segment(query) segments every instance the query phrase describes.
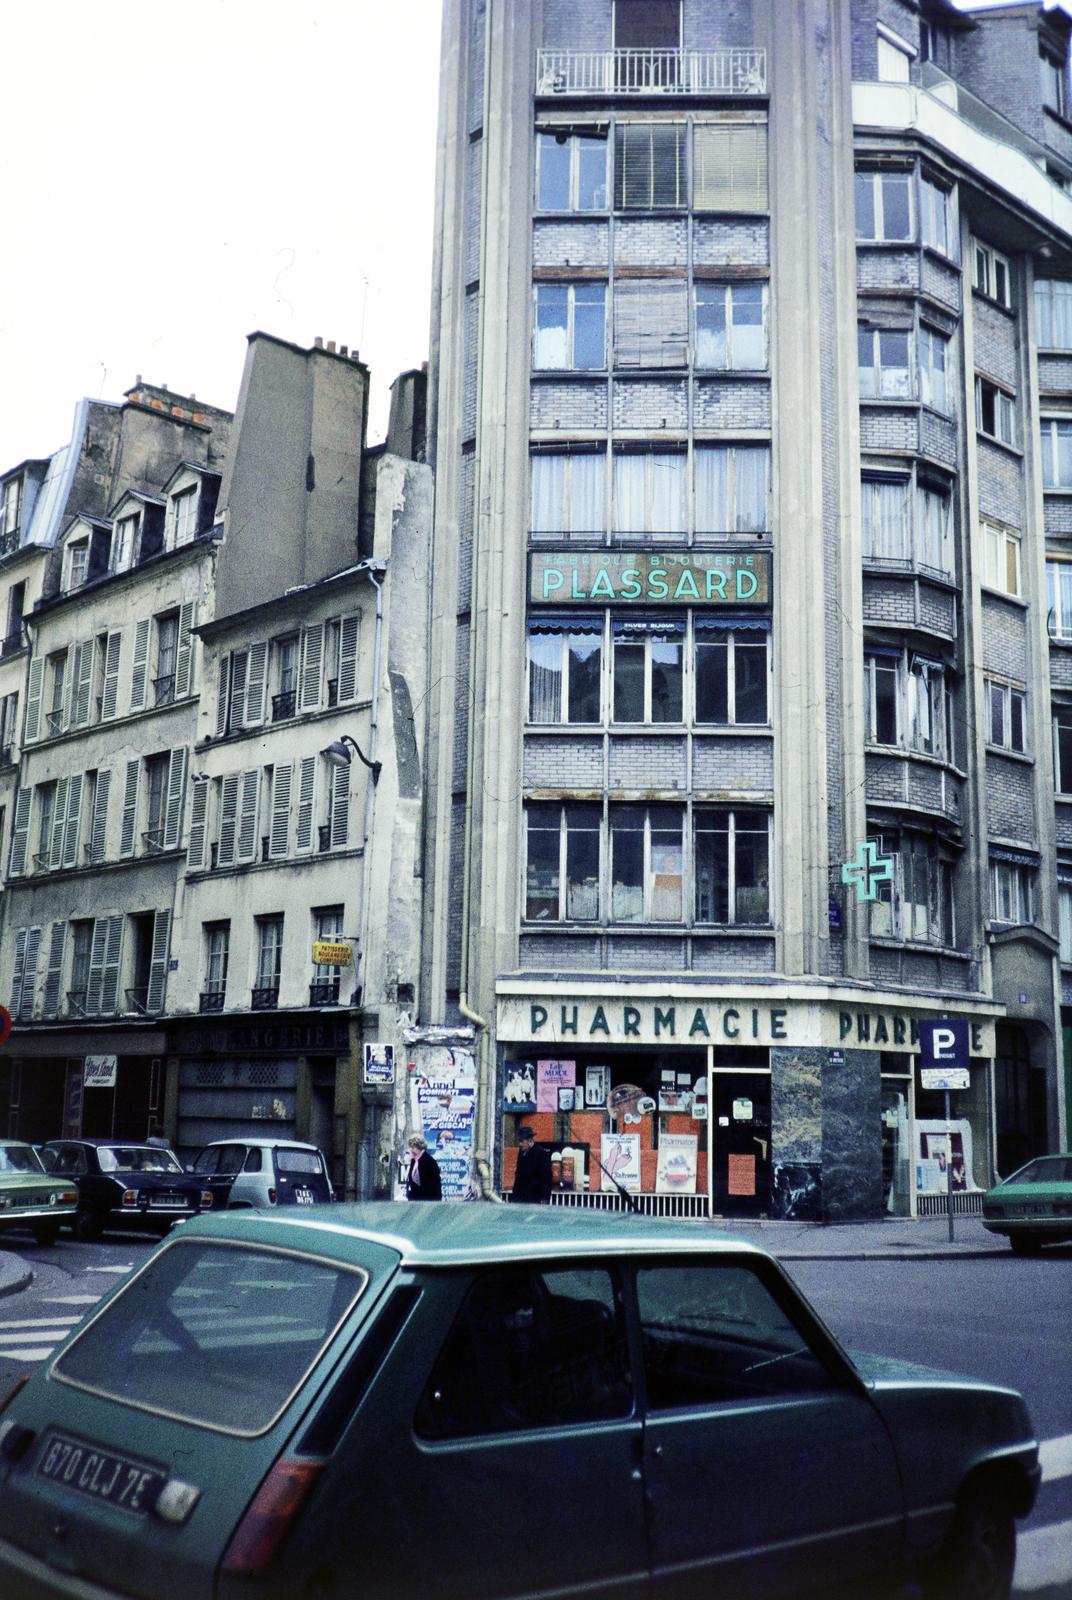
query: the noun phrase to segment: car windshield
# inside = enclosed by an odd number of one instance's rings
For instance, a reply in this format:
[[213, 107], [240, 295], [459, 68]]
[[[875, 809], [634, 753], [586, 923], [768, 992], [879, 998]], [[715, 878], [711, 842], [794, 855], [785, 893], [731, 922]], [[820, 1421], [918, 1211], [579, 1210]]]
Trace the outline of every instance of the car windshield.
[[1072, 1182], [1072, 1156], [1051, 1156], [1036, 1159], [1006, 1180], [1007, 1184], [1048, 1184], [1064, 1182]]
[[30, 1145], [9, 1145], [0, 1147], [0, 1172], [39, 1173], [44, 1170], [36, 1151]]
[[282, 1173], [321, 1174], [321, 1160], [318, 1152], [281, 1148], [276, 1151], [276, 1170]]
[[135, 1172], [182, 1173], [183, 1169], [173, 1152], [156, 1147], [122, 1146], [106, 1147], [98, 1147], [98, 1155], [101, 1170], [105, 1172]]
[[263, 1433], [277, 1420], [361, 1294], [369, 1278], [364, 1269], [289, 1253], [197, 1240], [178, 1240], [163, 1249], [65, 1349], [51, 1370], [57, 1377], [126, 1405], [175, 1417], [214, 1431], [247, 1436]]

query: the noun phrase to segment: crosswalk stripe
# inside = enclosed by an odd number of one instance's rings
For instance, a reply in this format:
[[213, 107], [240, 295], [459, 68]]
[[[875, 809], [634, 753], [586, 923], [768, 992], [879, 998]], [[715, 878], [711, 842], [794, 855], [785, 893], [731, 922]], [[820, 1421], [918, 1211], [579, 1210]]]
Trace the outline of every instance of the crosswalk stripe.
[[1044, 1482], [1049, 1482], [1072, 1474], [1072, 1433], [1043, 1441], [1040, 1445], [1040, 1461]]
[[89, 1266], [83, 1270], [87, 1273], [95, 1272], [100, 1273], [125, 1274], [133, 1269], [133, 1263], [122, 1265], [109, 1265]]
[[52, 1353], [55, 1348], [54, 1344], [39, 1348], [24, 1348], [11, 1350], [3, 1352], [6, 1359], [22, 1361], [38, 1361], [47, 1359]]
[[74, 1295], [51, 1296], [41, 1296], [41, 1304], [77, 1305], [87, 1306], [98, 1303], [100, 1296], [96, 1294], [72, 1294]]
[[57, 1314], [51, 1317], [8, 1320], [0, 1321], [0, 1329], [29, 1329], [35, 1327], [53, 1327], [63, 1324], [74, 1324], [82, 1319], [82, 1313], [70, 1314]]
[[1019, 1533], [1017, 1544], [1017, 1555], [1013, 1588], [1017, 1594], [1052, 1588], [1072, 1581], [1072, 1518]]

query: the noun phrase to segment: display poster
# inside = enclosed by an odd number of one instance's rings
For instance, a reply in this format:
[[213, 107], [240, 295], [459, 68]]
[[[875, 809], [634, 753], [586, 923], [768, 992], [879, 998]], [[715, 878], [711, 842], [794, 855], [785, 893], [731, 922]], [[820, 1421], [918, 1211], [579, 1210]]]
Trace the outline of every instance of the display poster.
[[419, 1049], [416, 1069], [411, 1085], [411, 1111], [414, 1129], [423, 1134], [440, 1169], [444, 1200], [469, 1199], [472, 1194], [470, 1166], [472, 1150], [476, 1088], [476, 1069], [474, 1057], [470, 1052], [444, 1046], [426, 1046]]
[[603, 1065], [587, 1067], [585, 1077], [585, 1103], [588, 1108], [603, 1108], [606, 1104], [610, 1086], [610, 1067]]
[[628, 1191], [639, 1191], [641, 1182], [640, 1135], [635, 1133], [603, 1134], [601, 1141], [600, 1160], [606, 1174]]
[[688, 1114], [691, 1109], [691, 1090], [671, 1085], [662, 1084], [659, 1088], [658, 1107], [659, 1112], [667, 1112]]
[[754, 1196], [756, 1192], [756, 1157], [750, 1154], [732, 1154], [728, 1155], [728, 1172], [727, 1191], [729, 1195], [746, 1196]]
[[916, 1124], [919, 1146], [916, 1164], [916, 1189], [921, 1194], [945, 1193], [947, 1189], [946, 1163], [952, 1162], [952, 1188], [955, 1193], [979, 1188], [973, 1177], [971, 1125], [966, 1119], [957, 1119], [948, 1124], [939, 1120], [919, 1120]]
[[515, 1113], [531, 1113], [537, 1109], [536, 1098], [535, 1065], [530, 1061], [506, 1063], [503, 1093], [503, 1107], [505, 1111]]
[[656, 1192], [661, 1194], [674, 1193], [692, 1194], [696, 1193], [698, 1138], [693, 1134], [674, 1134], [664, 1133], [660, 1136], [656, 1173]]
[[616, 1119], [617, 1127], [621, 1129], [630, 1124], [639, 1123], [642, 1114], [640, 1108], [642, 1102], [650, 1099], [644, 1089], [632, 1084], [616, 1084], [610, 1091], [608, 1098], [608, 1107], [611, 1115]]
[[539, 1060], [536, 1064], [537, 1068], [536, 1087], [536, 1110], [540, 1112], [557, 1112], [559, 1108], [558, 1092], [560, 1088], [574, 1088], [576, 1081], [576, 1062], [572, 1060]]
[[83, 1063], [76, 1060], [68, 1062], [66, 1071], [65, 1102], [63, 1132], [64, 1136], [70, 1138], [78, 1138], [81, 1132], [83, 1097]]
[[394, 1080], [394, 1048], [392, 1044], [378, 1043], [365, 1043], [364, 1050], [363, 1082], [367, 1086], [382, 1084], [391, 1084]]

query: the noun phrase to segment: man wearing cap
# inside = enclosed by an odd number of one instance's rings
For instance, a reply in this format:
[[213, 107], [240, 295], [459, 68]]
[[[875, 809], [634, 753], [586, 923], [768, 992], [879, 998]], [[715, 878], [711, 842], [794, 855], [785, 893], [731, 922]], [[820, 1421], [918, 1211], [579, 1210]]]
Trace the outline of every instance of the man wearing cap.
[[533, 1127], [523, 1124], [518, 1130], [519, 1152], [511, 1197], [511, 1201], [519, 1203], [544, 1204], [549, 1202], [552, 1184], [551, 1160], [549, 1152], [543, 1147], [536, 1144]]

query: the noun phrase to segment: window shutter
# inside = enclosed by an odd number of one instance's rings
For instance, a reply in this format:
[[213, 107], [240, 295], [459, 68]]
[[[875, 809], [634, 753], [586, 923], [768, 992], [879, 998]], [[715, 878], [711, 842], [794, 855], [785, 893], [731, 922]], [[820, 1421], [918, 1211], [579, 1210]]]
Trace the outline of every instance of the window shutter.
[[95, 644], [93, 638], [75, 645], [72, 670], [73, 686], [71, 713], [71, 725], [75, 727], [85, 726], [89, 720]]
[[105, 918], [106, 934], [101, 989], [101, 1012], [105, 1015], [112, 1015], [117, 1011], [124, 917], [121, 913]]
[[77, 865], [83, 785], [83, 774], [77, 774], [70, 777], [68, 784], [66, 815], [62, 852], [62, 866], [69, 867]]
[[126, 769], [119, 855], [124, 858], [134, 854], [136, 835], [137, 807], [140, 771], [140, 760], [134, 759], [126, 762]]
[[289, 813], [292, 785], [293, 763], [282, 763], [275, 766], [273, 776], [269, 852], [269, 858], [286, 858], [289, 842]]
[[32, 789], [22, 788], [17, 791], [14, 809], [14, 817], [9, 865], [9, 875], [13, 877], [21, 875], [25, 872], [31, 809]]
[[313, 830], [317, 757], [309, 756], [301, 760], [299, 768], [299, 782], [296, 839], [296, 851], [303, 852], [311, 850], [313, 841]]
[[767, 151], [767, 131], [765, 123], [698, 125], [694, 131], [694, 209], [734, 212], [762, 212], [768, 210]]
[[145, 706], [147, 685], [151, 619], [141, 619], [136, 623], [133, 656], [129, 708], [131, 712], [142, 710]]
[[98, 918], [94, 921], [91, 944], [85, 1007], [87, 1016], [97, 1015], [101, 1009], [101, 996], [108, 924], [108, 918]]
[[180, 843], [185, 794], [187, 750], [183, 747], [171, 751], [168, 772], [163, 845], [165, 849], [177, 848]]
[[350, 767], [333, 766], [331, 770], [332, 777], [330, 807], [331, 847], [339, 847], [347, 845], [350, 802]]
[[236, 834], [238, 803], [239, 774], [231, 774], [223, 779], [221, 790], [220, 828], [217, 862], [218, 867], [234, 866], [235, 858]]
[[237, 857], [239, 862], [249, 862], [255, 858], [257, 843], [257, 826], [258, 794], [260, 779], [259, 769], [251, 769], [241, 773], [240, 808], [238, 834]]
[[24, 735], [26, 742], [31, 742], [39, 738], [40, 734], [44, 662], [43, 658], [37, 657], [31, 660], [29, 668]]
[[249, 726], [258, 725], [264, 721], [267, 678], [268, 643], [264, 641], [252, 646], [248, 655], [244, 725]]
[[16, 931], [15, 942], [15, 952], [12, 988], [10, 1000], [10, 1015], [16, 1019], [20, 1016], [22, 1005], [22, 996], [25, 973], [25, 959], [28, 930], [23, 929]]
[[338, 669], [338, 700], [340, 704], [354, 701], [357, 696], [357, 667], [359, 624], [359, 615], [353, 614], [342, 618], [340, 624], [339, 664]]
[[43, 997], [42, 1015], [46, 1017], [55, 1017], [59, 1014], [68, 923], [64, 921], [56, 921], [51, 926], [47, 969]]
[[688, 350], [688, 311], [687, 284], [678, 280], [626, 280], [615, 288], [615, 363], [620, 367], [666, 368], [684, 366]]
[[167, 970], [171, 915], [171, 911], [167, 909], [155, 912], [154, 917], [149, 979], [146, 1006], [149, 1012], [155, 1014], [163, 1009]]
[[191, 631], [196, 622], [197, 610], [197, 602], [192, 600], [183, 602], [180, 609], [176, 655], [176, 673], [175, 694], [176, 698], [182, 698], [190, 693], [193, 681], [194, 642]]
[[116, 716], [117, 707], [122, 633], [120, 629], [108, 633], [105, 646], [103, 684], [100, 716], [102, 720], [111, 720]]
[[205, 861], [207, 810], [210, 785], [208, 781], [194, 781], [191, 800], [191, 823], [188, 846], [187, 863], [188, 867], [194, 870], [203, 870]]
[[231, 668], [231, 659], [228, 654], [220, 658], [217, 698], [215, 737], [220, 738], [227, 733]]
[[98, 863], [104, 860], [107, 842], [107, 816], [110, 792], [111, 774], [110, 769], [98, 770], [94, 798], [89, 854], [91, 862]]
[[319, 623], [302, 630], [301, 639], [299, 681], [299, 711], [314, 711], [319, 709], [322, 695], [324, 624]]
[[55, 788], [49, 856], [49, 865], [53, 871], [60, 868], [63, 863], [64, 841], [67, 817], [67, 799], [70, 780], [62, 777], [57, 783]]
[[249, 651], [240, 651], [233, 654], [231, 658], [230, 711], [227, 727], [232, 730], [242, 727], [244, 723], [246, 706], [246, 687], [248, 675], [249, 659]]

